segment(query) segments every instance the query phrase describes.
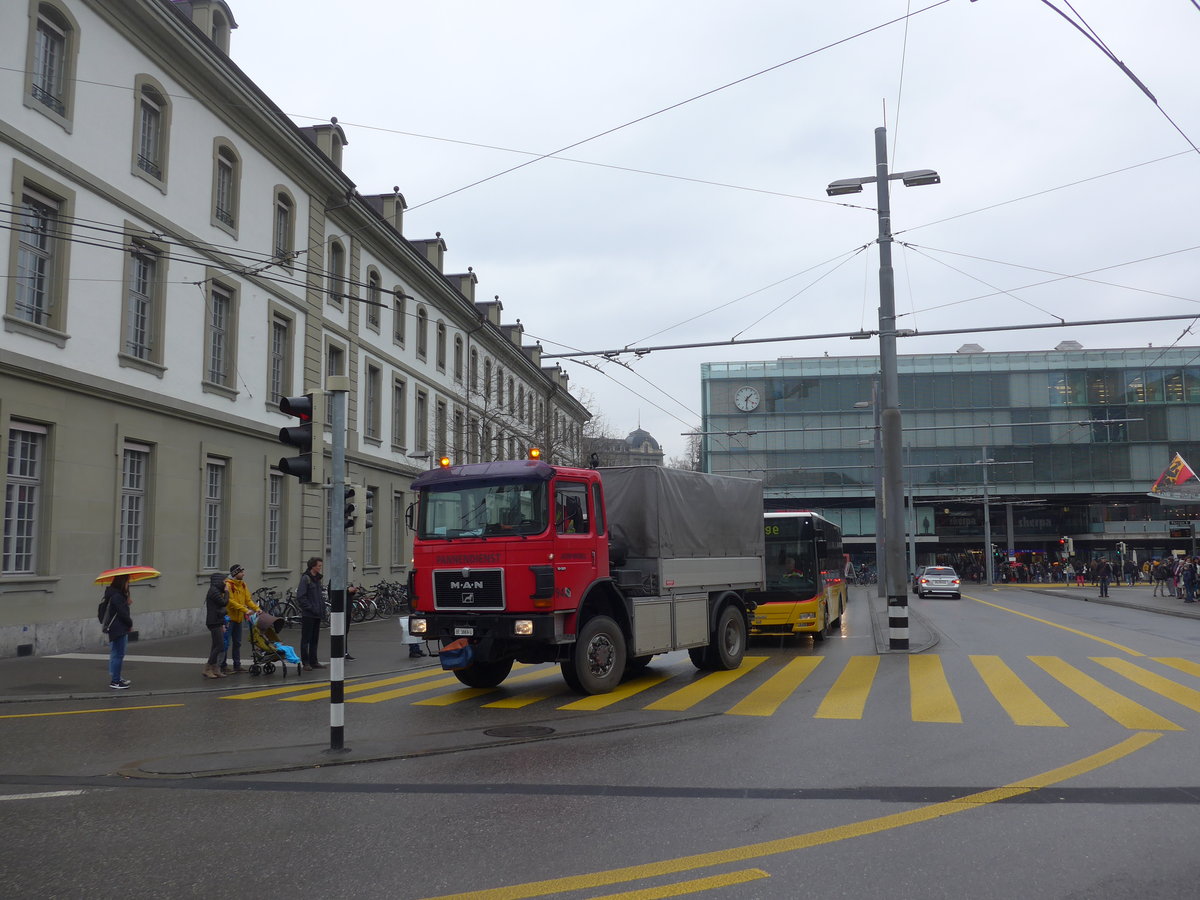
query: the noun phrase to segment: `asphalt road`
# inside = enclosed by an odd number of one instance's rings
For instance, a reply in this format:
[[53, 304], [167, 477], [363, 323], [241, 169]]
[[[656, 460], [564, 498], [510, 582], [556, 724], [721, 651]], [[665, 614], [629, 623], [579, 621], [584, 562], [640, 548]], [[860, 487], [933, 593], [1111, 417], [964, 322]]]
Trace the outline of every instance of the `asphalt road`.
[[103, 672], [103, 662], [88, 659], [5, 661], [0, 670], [0, 829], [0, 864], [7, 896], [128, 897], [313, 893], [403, 897], [755, 897], [1195, 898], [1200, 878], [1194, 845], [1200, 832], [1200, 620], [1026, 590], [967, 588], [962, 600], [912, 600], [930, 648], [914, 655], [877, 654], [867, 589], [856, 589], [840, 633], [826, 642], [755, 642], [741, 671], [716, 675], [696, 672], [683, 652], [662, 657], [615, 694], [580, 702], [551, 667], [519, 668], [498, 691], [469, 691], [426, 662], [401, 660], [394, 625], [355, 626], [356, 677], [345, 709], [347, 754], [328, 754], [328, 690], [311, 676], [202, 683], [161, 647], [131, 647], [133, 691], [110, 696], [76, 687], [85, 672]]

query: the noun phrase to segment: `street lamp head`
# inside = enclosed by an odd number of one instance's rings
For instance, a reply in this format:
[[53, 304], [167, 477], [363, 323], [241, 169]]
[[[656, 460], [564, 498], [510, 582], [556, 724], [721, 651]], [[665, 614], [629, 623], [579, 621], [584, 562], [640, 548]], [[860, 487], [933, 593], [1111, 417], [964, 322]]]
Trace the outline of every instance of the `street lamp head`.
[[907, 187], [928, 185], [940, 183], [940, 175], [934, 170], [924, 169], [903, 173], [902, 183]]
[[851, 179], [840, 179], [828, 185], [827, 190], [827, 195], [832, 196], [844, 195], [858, 193], [862, 192], [864, 183], [869, 180], [873, 182], [874, 178], [870, 179], [853, 178]]

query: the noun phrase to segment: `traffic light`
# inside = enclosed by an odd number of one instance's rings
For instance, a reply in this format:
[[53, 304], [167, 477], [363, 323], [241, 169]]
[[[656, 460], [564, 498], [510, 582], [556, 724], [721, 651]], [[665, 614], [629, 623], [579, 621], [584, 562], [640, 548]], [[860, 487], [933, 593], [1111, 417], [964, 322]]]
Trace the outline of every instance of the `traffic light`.
[[1122, 556], [1126, 554], [1127, 550], [1127, 543], [1122, 541], [1117, 543], [1117, 547], [1118, 553]]
[[318, 407], [320, 398], [314, 392], [295, 397], [282, 397], [279, 402], [280, 411], [299, 419], [300, 425], [281, 428], [279, 434], [279, 442], [299, 449], [299, 455], [279, 459], [278, 467], [283, 473], [297, 477], [302, 484], [321, 484], [323, 480], [323, 431]]
[[362, 489], [358, 486], [353, 484], [344, 484], [344, 518], [346, 531], [356, 531], [359, 519], [359, 506], [356, 501]]
[[1067, 537], [1066, 540], [1067, 551], [1068, 555], [1074, 555], [1074, 545], [1073, 538]]
[[362, 527], [365, 530], [373, 527], [373, 491], [367, 487], [363, 487], [361, 519]]

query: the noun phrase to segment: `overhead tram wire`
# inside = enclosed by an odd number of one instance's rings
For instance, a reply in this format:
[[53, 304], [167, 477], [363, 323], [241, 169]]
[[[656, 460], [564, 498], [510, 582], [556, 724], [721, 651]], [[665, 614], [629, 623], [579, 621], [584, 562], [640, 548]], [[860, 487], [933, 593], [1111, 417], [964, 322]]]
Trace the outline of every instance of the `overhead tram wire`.
[[596, 140], [730, 88], [833, 48], [946, 4], [951, 0], [935, 0], [937, 1], [915, 12], [911, 12], [802, 54], [655, 111], [636, 118], [527, 161], [430, 199], [409, 208], [412, 211], [462, 192], [582, 145]]
[[896, 110], [894, 121], [892, 125], [892, 146], [890, 158], [895, 166], [896, 150], [898, 144], [899, 128], [907, 50], [907, 43], [909, 28], [909, 19], [907, 14], [911, 12], [911, 0], [907, 0], [906, 13], [903, 34], [900, 63], [900, 70], [897, 89]]

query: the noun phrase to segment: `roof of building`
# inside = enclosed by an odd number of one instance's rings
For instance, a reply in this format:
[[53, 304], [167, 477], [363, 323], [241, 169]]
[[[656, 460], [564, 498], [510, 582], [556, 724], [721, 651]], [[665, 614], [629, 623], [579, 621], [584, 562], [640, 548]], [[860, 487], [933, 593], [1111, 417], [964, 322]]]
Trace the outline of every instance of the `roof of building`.
[[636, 449], [648, 444], [655, 451], [661, 451], [659, 443], [644, 429], [638, 428], [629, 434], [625, 441], [626, 445], [632, 449]]

